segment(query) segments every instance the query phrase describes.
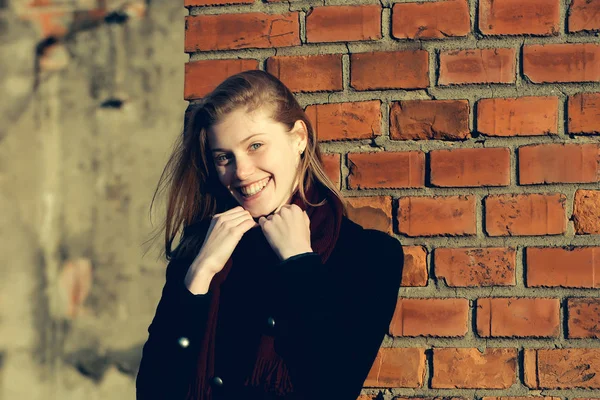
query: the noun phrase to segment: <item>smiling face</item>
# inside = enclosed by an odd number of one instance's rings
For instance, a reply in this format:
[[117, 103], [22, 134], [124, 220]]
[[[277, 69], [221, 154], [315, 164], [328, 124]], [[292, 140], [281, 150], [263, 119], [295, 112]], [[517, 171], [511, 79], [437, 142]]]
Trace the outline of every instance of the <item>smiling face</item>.
[[305, 149], [307, 142], [306, 124], [298, 120], [290, 132], [286, 126], [272, 119], [270, 112], [263, 107], [249, 113], [244, 109], [238, 109], [230, 113], [208, 130], [208, 141], [219, 180], [241, 206], [255, 218], [269, 214], [283, 205], [289, 203], [297, 185], [296, 176], [301, 152]]

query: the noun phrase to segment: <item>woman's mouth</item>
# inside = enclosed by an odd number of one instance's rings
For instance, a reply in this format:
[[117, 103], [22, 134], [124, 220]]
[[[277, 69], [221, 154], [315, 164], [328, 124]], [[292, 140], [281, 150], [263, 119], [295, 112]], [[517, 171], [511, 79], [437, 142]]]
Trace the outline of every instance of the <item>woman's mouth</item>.
[[272, 178], [270, 176], [250, 185], [236, 188], [237, 192], [246, 200], [252, 199], [258, 196], [266, 187]]

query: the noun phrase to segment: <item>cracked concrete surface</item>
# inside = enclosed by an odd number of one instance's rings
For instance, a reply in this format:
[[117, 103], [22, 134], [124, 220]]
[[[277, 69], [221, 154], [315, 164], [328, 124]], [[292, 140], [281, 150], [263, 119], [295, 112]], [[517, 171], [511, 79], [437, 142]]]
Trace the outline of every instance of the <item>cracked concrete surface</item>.
[[[181, 132], [186, 103], [183, 99], [183, 66], [188, 57], [182, 52], [185, 10], [179, 2], [160, 1], [149, 4], [144, 18], [106, 18], [62, 37], [43, 38], [34, 22], [19, 18], [9, 4], [0, 10], [0, 25], [3, 37], [0, 47], [0, 85], [2, 92], [0, 134], [0, 236], [5, 257], [0, 284], [0, 399], [81, 399], [134, 398], [134, 378], [149, 324], [164, 282], [164, 262], [159, 258], [160, 242], [147, 243], [161, 216], [155, 213], [152, 227], [148, 214], [151, 197], [175, 137]], [[162, 204], [157, 204], [156, 212], [161, 212]]]

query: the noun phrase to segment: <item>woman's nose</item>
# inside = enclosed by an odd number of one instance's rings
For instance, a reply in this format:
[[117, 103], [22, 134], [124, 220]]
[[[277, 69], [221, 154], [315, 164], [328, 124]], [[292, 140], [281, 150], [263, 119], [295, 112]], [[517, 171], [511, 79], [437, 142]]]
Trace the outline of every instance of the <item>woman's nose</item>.
[[254, 170], [254, 166], [250, 159], [243, 157], [236, 159], [236, 178], [241, 181], [243, 181], [250, 176], [251, 176]]

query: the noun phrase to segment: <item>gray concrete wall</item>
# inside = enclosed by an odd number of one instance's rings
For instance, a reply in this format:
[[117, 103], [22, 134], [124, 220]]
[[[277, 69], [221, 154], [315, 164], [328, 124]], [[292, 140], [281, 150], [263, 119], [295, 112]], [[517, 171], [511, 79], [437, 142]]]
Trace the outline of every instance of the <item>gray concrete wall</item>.
[[[55, 2], [46, 6], [26, 6], [26, 1], [0, 1], [0, 85], [2, 97], [0, 104], [0, 250], [4, 256], [0, 285], [0, 400], [25, 399], [134, 399], [134, 378], [143, 342], [164, 282], [164, 262], [159, 258], [160, 242], [147, 243], [153, 228], [148, 214], [151, 197], [174, 140], [180, 132], [186, 103], [183, 99], [183, 67], [188, 58], [183, 51], [184, 17], [187, 13], [180, 1], [114, 2], [101, 9], [93, 1]], [[158, 226], [164, 203], [157, 204], [153, 227]]]

